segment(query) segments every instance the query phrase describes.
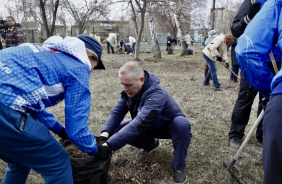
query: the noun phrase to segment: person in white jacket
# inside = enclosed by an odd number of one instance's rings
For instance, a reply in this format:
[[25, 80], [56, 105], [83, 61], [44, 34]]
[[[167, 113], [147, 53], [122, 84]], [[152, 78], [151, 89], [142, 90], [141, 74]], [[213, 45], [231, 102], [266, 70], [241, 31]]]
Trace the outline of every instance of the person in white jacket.
[[131, 54], [134, 54], [135, 52], [136, 39], [135, 38], [131, 36], [127, 36], [129, 39], [129, 44], [130, 44], [132, 49], [131, 50]]
[[205, 47], [202, 51], [203, 52], [203, 56], [208, 65], [209, 69], [210, 69], [204, 81], [203, 85], [209, 86], [209, 79], [212, 78], [214, 85], [214, 90], [217, 91], [222, 91], [222, 88], [220, 87], [220, 83], [218, 82], [216, 66], [215, 61], [224, 62], [227, 69], [229, 66], [227, 59], [227, 46], [229, 46], [231, 42], [235, 41], [237, 39], [232, 35], [231, 31], [230, 33], [224, 35], [220, 35], [214, 38], [210, 44]]
[[114, 49], [113, 47], [118, 44], [117, 39], [118, 33], [109, 33], [109, 35], [107, 39], [106, 38], [107, 44], [107, 50], [109, 55], [110, 53], [110, 48], [111, 46], [112, 54], [115, 54]]
[[188, 45], [191, 44], [190, 35], [189, 36], [188, 32], [186, 32], [185, 39], [187, 48], [188, 50]]

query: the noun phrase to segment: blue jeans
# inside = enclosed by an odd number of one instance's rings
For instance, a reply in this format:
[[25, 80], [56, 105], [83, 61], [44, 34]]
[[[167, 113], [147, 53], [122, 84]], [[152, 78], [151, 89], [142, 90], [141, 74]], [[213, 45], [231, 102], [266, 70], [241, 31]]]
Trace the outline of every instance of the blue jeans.
[[[238, 76], [239, 68], [239, 66], [237, 65], [232, 65], [232, 66], [231, 70]], [[231, 72], [230, 73], [230, 77], [235, 77], [235, 75]]]
[[131, 53], [134, 54], [135, 52], [135, 48], [136, 42], [132, 44], [132, 48]]
[[64, 183], [69, 184], [73, 184], [72, 170], [68, 154], [67, 153], [50, 133], [46, 126], [26, 113], [21, 113], [10, 108], [0, 103], [0, 158], [9, 164], [8, 165], [3, 183], [6, 184], [23, 184], [25, 183], [31, 168], [42, 175], [46, 184], [60, 184]]
[[[173, 146], [174, 150], [174, 154], [173, 167], [177, 170], [182, 170], [186, 168], [186, 159], [192, 135], [191, 130], [191, 126], [187, 118], [182, 116], [177, 116], [167, 125], [163, 125], [165, 124], [161, 122], [157, 123], [159, 125], [153, 129], [149, 132], [143, 134], [133, 140], [129, 140], [128, 144], [129, 144], [140, 149], [150, 150], [151, 148], [155, 146], [155, 139], [153, 138], [164, 139], [172, 139]], [[130, 123], [133, 120], [127, 120], [129, 121], [122, 122], [115, 132], [114, 134], [119, 132], [120, 134], [122, 128]]]
[[215, 88], [219, 88], [220, 87], [220, 83], [218, 82], [217, 73], [215, 62], [210, 59], [203, 53], [203, 56], [209, 67], [209, 71], [204, 81], [204, 85], [208, 85], [209, 83], [210, 78], [212, 78], [214, 85]]

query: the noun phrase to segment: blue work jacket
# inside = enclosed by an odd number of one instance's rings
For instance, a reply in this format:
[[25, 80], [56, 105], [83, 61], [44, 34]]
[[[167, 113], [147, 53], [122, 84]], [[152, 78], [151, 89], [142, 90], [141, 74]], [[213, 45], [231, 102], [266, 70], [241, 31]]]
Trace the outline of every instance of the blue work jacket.
[[78, 146], [80, 150], [94, 156], [97, 152], [96, 139], [91, 133], [88, 128], [88, 119], [90, 110], [91, 94], [89, 90], [89, 85], [90, 69], [91, 65], [86, 53], [84, 42], [77, 38], [73, 37], [67, 37], [64, 39], [58, 36], [53, 36], [45, 41], [42, 47], [27, 43], [21, 45], [16, 47], [7, 48], [0, 51], [0, 102], [5, 105], [15, 110], [25, 113], [29, 113], [35, 118], [41, 121], [47, 128], [58, 134], [63, 127], [53, 115], [45, 109], [47, 107], [54, 106], [64, 99], [65, 101], [65, 126], [68, 137], [74, 144]]

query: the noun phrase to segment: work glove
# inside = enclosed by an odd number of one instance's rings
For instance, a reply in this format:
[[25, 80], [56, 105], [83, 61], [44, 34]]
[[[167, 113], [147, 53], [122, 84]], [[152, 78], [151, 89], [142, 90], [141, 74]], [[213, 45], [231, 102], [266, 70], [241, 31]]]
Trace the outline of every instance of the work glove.
[[229, 68], [229, 63], [225, 63], [225, 67], [228, 68]]
[[98, 151], [96, 155], [93, 157], [96, 158], [98, 160], [104, 160], [108, 158], [112, 155], [112, 149], [109, 147], [105, 145], [98, 145]]
[[101, 137], [95, 137], [96, 139], [97, 145], [100, 145], [104, 143], [108, 140], [108, 138], [103, 136], [99, 136]]
[[222, 62], [224, 60], [220, 57], [217, 57], [217, 61]]
[[59, 142], [62, 147], [65, 147], [73, 143], [68, 139], [68, 138], [67, 134], [65, 130], [65, 128], [63, 128], [58, 134], [58, 135], [61, 139], [60, 138]]
[[250, 8], [248, 15], [247, 15], [250, 20], [252, 20], [254, 16], [258, 13], [261, 8], [261, 2], [257, 2], [253, 4]]

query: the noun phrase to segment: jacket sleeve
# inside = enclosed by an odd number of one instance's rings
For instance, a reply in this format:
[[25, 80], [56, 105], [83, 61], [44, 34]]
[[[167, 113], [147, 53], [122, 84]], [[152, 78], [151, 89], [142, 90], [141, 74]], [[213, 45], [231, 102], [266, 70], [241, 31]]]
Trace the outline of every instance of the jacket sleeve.
[[107, 142], [109, 145], [114, 151], [119, 149], [125, 145], [132, 140], [136, 139], [139, 136], [147, 131], [152, 129], [157, 121], [156, 121], [163, 108], [166, 101], [165, 96], [161, 90], [159, 89], [146, 96], [146, 99], [144, 99], [144, 104], [140, 110], [139, 110], [137, 115], [129, 124], [124, 127], [111, 137], [109, 139]]
[[222, 42], [221, 46], [222, 46], [221, 52], [222, 52], [221, 56], [223, 61], [227, 61], [228, 57], [227, 56], [227, 44], [226, 46], [225, 42]]
[[50, 112], [45, 109], [44, 109], [40, 112], [33, 112], [31, 113], [33, 117], [37, 119], [42, 123], [50, 130], [54, 132], [56, 134], [57, 134], [62, 130], [63, 126], [58, 122], [57, 118], [53, 116], [54, 115], [50, 113]]
[[118, 127], [126, 114], [127, 114], [128, 110], [127, 102], [125, 98], [121, 95], [121, 96], [117, 102], [117, 103], [113, 109], [111, 111], [109, 116], [106, 121], [106, 122], [102, 128], [101, 132], [105, 132], [105, 131], [110, 133], [110, 135], [112, 135]]
[[22, 29], [18, 27], [16, 27], [16, 28], [15, 32], [16, 30], [15, 37], [15, 38], [17, 41], [16, 45], [21, 45], [19, 44], [24, 43], [24, 39]]
[[243, 35], [238, 39], [236, 48], [235, 49], [237, 59], [240, 67], [248, 83], [257, 90], [263, 93], [265, 97], [269, 96], [270, 91], [270, 87], [271, 81], [274, 76], [270, 69], [266, 63], [266, 58], [269, 57], [269, 54], [273, 46], [276, 44], [278, 35], [277, 36], [278, 30], [277, 30], [279, 23], [279, 18], [281, 10], [281, 0], [268, 0], [262, 8], [250, 23], [246, 29]]
[[246, 16], [248, 13], [252, 4], [251, 5], [251, 0], [245, 0], [241, 5], [235, 17], [234, 18], [231, 29], [232, 34], [236, 37], [238, 37], [242, 35], [245, 29], [249, 22], [247, 21]]
[[85, 67], [82, 69], [78, 67], [74, 70], [70, 71], [64, 85], [65, 91], [65, 126], [68, 137], [81, 151], [86, 153], [90, 155], [94, 155], [97, 153], [98, 149], [96, 144], [96, 140], [89, 130], [88, 123], [88, 119], [90, 111], [91, 95], [89, 88], [89, 74], [90, 76], [89, 68]]

